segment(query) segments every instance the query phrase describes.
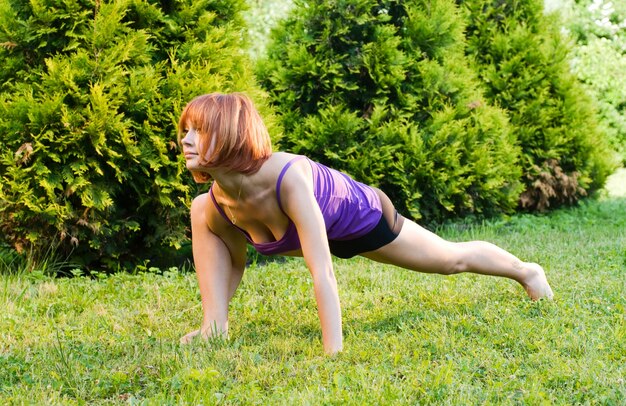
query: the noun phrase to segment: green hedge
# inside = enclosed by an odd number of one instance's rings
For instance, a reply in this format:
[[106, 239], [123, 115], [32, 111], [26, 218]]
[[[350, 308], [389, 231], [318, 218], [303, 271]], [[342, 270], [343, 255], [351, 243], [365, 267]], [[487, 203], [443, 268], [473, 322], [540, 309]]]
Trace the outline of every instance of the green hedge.
[[307, 155], [348, 173], [359, 180], [381, 187], [404, 214], [430, 221], [471, 213], [486, 214], [511, 211], [516, 205], [520, 191], [517, 147], [503, 111], [488, 104], [483, 98], [477, 77], [469, 67], [464, 53], [463, 22], [453, 2], [446, 0], [398, 1], [350, 0], [321, 0], [296, 3], [290, 15], [277, 29], [270, 44], [267, 58], [258, 64], [259, 77], [280, 113], [286, 134], [282, 144], [289, 150]]
[[520, 207], [532, 210], [543, 210], [563, 204], [572, 203], [602, 186], [614, 167], [606, 140], [607, 136], [598, 125], [596, 112], [584, 89], [570, 70], [569, 45], [559, 31], [560, 23], [543, 13], [543, 0], [458, 0], [465, 12], [467, 22], [468, 54], [476, 60], [476, 69], [487, 90], [486, 95], [489, 100], [507, 110], [516, 139], [522, 149], [521, 162], [525, 189], [520, 199]]
[[47, 252], [49, 245], [58, 245], [59, 254], [70, 257], [71, 262], [93, 267], [103, 265], [113, 269], [156, 255], [171, 246], [177, 247], [188, 238], [188, 204], [195, 191], [176, 146], [176, 127], [179, 113], [186, 102], [196, 95], [207, 92], [236, 90], [249, 92], [264, 107], [262, 94], [255, 84], [245, 56], [241, 51], [244, 26], [239, 11], [245, 6], [241, 0], [191, 0], [164, 2], [141, 0], [89, 1], [65, 0], [15, 1], [0, 0], [0, 111], [0, 228], [4, 239], [17, 249]]

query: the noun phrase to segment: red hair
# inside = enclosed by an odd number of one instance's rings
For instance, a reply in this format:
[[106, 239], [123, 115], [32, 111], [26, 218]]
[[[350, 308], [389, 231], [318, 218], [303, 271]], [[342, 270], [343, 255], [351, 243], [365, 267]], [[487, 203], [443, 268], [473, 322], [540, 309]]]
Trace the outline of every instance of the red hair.
[[[264, 123], [252, 102], [246, 95], [239, 93], [224, 94], [212, 93], [196, 97], [187, 104], [180, 117], [178, 128], [178, 138], [179, 144], [190, 126], [198, 132], [197, 147], [201, 165], [208, 168], [215, 167], [225, 168], [247, 174], [256, 173], [272, 153], [271, 141]], [[210, 174], [202, 172], [192, 171], [193, 178], [199, 183], [204, 183], [210, 181]], [[213, 149], [210, 156], [206, 156], [211, 145]]]

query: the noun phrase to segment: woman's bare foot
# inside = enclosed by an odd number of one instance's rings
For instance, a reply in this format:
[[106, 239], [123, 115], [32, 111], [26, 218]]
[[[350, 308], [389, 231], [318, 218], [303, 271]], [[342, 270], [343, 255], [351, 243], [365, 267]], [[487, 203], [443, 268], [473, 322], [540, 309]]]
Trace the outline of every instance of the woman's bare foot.
[[543, 269], [541, 266], [535, 263], [525, 263], [526, 277], [522, 284], [530, 298], [534, 301], [544, 298], [551, 300], [553, 299], [553, 293]]

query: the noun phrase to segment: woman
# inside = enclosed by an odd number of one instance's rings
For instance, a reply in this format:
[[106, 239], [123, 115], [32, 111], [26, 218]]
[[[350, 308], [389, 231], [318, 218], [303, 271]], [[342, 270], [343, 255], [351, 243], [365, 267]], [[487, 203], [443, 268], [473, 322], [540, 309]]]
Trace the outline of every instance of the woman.
[[332, 354], [342, 350], [342, 327], [340, 306], [330, 253], [343, 258], [359, 255], [379, 262], [391, 264], [417, 271], [449, 275], [464, 272], [507, 277], [520, 283], [533, 301], [542, 298], [551, 299], [553, 295], [543, 270], [539, 265], [521, 261], [511, 254], [489, 243], [479, 241], [459, 243], [448, 242], [398, 214], [385, 194], [379, 190], [354, 181], [345, 175], [302, 157], [282, 152], [272, 153], [269, 136], [260, 116], [250, 100], [243, 94], [210, 94], [195, 98], [184, 109], [179, 124], [179, 136], [188, 168], [198, 183], [214, 180], [209, 192], [196, 197], [191, 206], [192, 240], [193, 254], [202, 301], [203, 319], [201, 328], [181, 337], [181, 343], [188, 343], [196, 336], [228, 336], [228, 306], [242, 278], [246, 261], [246, 244], [251, 243], [261, 254], [276, 254], [303, 257], [313, 279], [325, 353]]

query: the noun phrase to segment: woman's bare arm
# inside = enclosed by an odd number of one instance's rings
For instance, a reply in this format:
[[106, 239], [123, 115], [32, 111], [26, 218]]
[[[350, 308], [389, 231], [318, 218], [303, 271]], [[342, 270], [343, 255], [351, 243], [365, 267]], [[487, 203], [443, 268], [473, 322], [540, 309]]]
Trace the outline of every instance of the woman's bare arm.
[[328, 244], [323, 216], [313, 194], [313, 187], [310, 172], [307, 172], [308, 162], [302, 161], [289, 170], [283, 179], [281, 190], [282, 202], [285, 212], [295, 224], [300, 240], [304, 259], [313, 278], [315, 294], [322, 331], [322, 338], [324, 349], [327, 354], [333, 354], [342, 350], [342, 326], [340, 305], [336, 280], [334, 275], [331, 256]]
[[203, 314], [203, 322], [200, 330], [196, 330], [181, 338], [181, 343], [188, 343], [195, 336], [200, 334], [204, 337], [220, 336], [227, 337], [228, 333], [228, 305], [240, 282], [245, 268], [245, 240], [240, 236], [228, 232], [219, 236], [210, 229], [207, 219], [211, 210], [206, 205], [211, 201], [206, 193], [193, 200], [191, 208], [192, 240], [193, 255], [201, 298]]

